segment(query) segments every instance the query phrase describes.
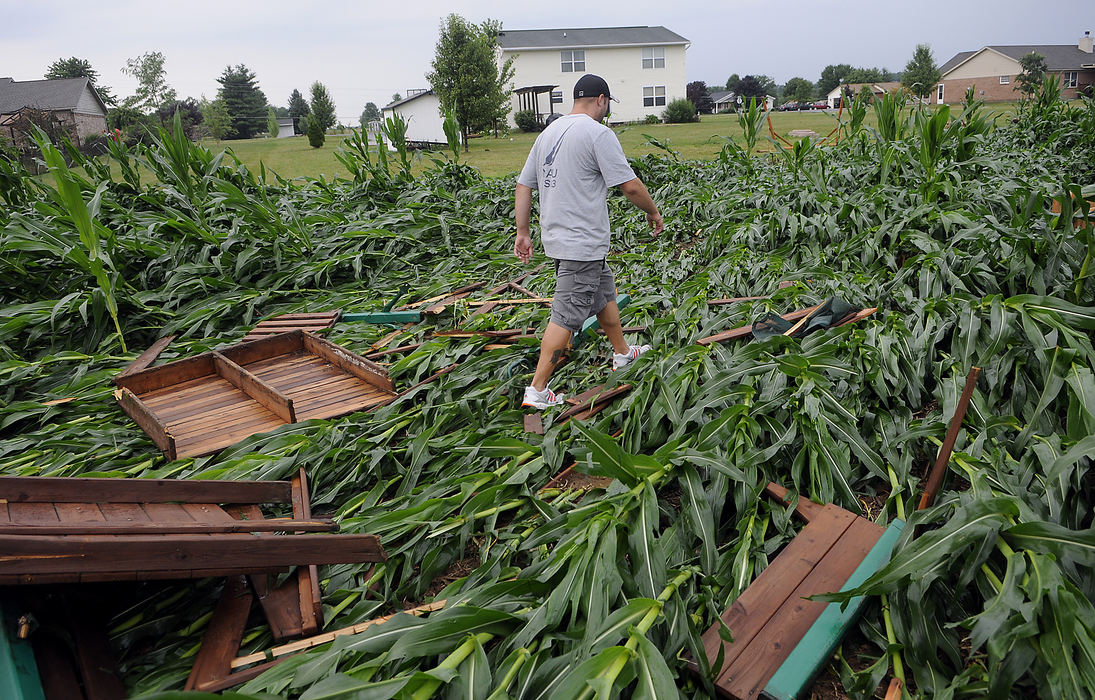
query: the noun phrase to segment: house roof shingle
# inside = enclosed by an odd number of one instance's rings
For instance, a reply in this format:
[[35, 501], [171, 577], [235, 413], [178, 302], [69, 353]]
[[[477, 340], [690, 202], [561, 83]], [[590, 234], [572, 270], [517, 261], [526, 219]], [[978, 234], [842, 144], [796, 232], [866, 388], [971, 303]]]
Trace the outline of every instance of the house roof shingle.
[[416, 99], [429, 95], [433, 95], [435, 93], [431, 88], [423, 91], [419, 92], [390, 103], [381, 108], [382, 110], [391, 109], [409, 102]]
[[[0, 80], [0, 113], [12, 113], [26, 107], [51, 110], [68, 110], [75, 109], [89, 84], [88, 77], [80, 78], [26, 81]], [[92, 87], [92, 92], [105, 114], [107, 109]]]
[[542, 29], [538, 30], [504, 30], [498, 33], [498, 43], [503, 50], [569, 48], [567, 47], [585, 48], [615, 46], [687, 44], [688, 40], [662, 26], [633, 26], [627, 27]]
[[1077, 70], [1095, 63], [1095, 56], [1079, 49], [1074, 43], [1067, 45], [991, 45], [977, 51], [960, 52], [940, 67], [940, 72], [944, 75], [978, 53], [987, 49], [993, 50], [1017, 61], [1027, 54], [1033, 52], [1042, 55], [1046, 60], [1048, 71]]

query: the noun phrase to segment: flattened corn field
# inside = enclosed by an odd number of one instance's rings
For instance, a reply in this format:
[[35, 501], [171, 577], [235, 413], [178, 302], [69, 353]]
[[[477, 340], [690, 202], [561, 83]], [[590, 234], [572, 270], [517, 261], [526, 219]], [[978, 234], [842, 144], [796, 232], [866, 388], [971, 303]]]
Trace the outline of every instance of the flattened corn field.
[[[406, 159], [379, 162], [351, 138], [343, 142], [345, 179], [292, 181], [252, 170], [166, 131], [149, 148], [116, 146], [105, 163], [79, 161], [71, 172], [52, 145], [43, 148], [54, 179], [47, 183], [0, 159], [0, 473], [147, 478], [286, 479], [306, 468], [314, 513], [334, 515], [343, 531], [378, 534], [390, 558], [383, 566], [321, 566], [327, 629], [342, 627], [442, 598], [447, 607], [418, 619], [407, 616], [300, 654], [238, 689], [243, 695], [313, 698], [425, 698], [714, 697], [710, 682], [690, 675], [686, 660], [703, 654], [700, 636], [802, 527], [761, 491], [769, 479], [885, 524], [903, 512], [910, 518], [890, 563], [860, 587], [869, 604], [814, 688], [830, 697], [881, 695], [889, 675], [903, 675], [912, 696], [1082, 698], [1095, 694], [1095, 531], [1095, 434], [1093, 226], [1073, 226], [1095, 194], [1095, 102], [1063, 104], [1048, 89], [996, 127], [978, 106], [919, 114], [886, 103], [849, 110], [839, 143], [750, 154], [730, 141], [713, 161], [690, 161], [664, 150], [632, 161], [666, 216], [667, 233], [651, 241], [641, 214], [618, 195], [610, 199], [617, 280], [632, 299], [623, 324], [644, 326], [653, 350], [619, 378], [606, 371], [606, 344], [584, 344], [553, 382], [568, 393], [627, 381], [634, 389], [592, 420], [557, 426], [546, 412], [544, 437], [523, 433], [519, 399], [538, 351], [534, 339], [488, 351], [488, 339], [430, 338], [428, 332], [465, 323], [466, 305], [404, 331], [386, 345], [425, 343], [388, 367], [397, 387], [407, 387], [456, 362], [455, 370], [378, 411], [296, 424], [251, 438], [214, 456], [168, 462], [111, 398], [111, 378], [160, 335], [179, 334], [160, 362], [236, 342], [259, 318], [292, 311], [378, 311], [403, 290], [403, 300], [427, 298], [477, 281], [500, 284], [525, 270], [513, 257], [513, 178], [490, 178], [448, 157], [413, 178]], [[223, 580], [119, 586], [109, 636], [133, 695], [178, 690], [184, 684]], [[696, 338], [835, 296], [880, 311], [862, 322], [806, 336], [699, 346]], [[916, 512], [923, 477], [940, 444], [968, 370], [984, 369], [936, 505]], [[527, 304], [474, 317], [465, 328], [544, 327], [548, 310]], [[329, 338], [360, 353], [392, 330], [363, 323], [339, 323]], [[584, 491], [541, 488], [574, 461], [582, 473], [612, 477], [610, 486]], [[271, 648], [269, 629], [253, 616], [240, 653]], [[548, 269], [522, 283], [534, 293], [551, 296]], [[769, 299], [713, 307], [708, 298], [767, 295]]]

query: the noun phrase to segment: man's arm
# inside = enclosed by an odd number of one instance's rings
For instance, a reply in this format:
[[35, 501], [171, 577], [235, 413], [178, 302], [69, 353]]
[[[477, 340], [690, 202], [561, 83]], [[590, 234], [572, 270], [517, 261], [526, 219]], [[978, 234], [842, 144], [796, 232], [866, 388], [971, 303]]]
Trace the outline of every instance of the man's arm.
[[620, 189], [630, 202], [646, 213], [648, 223], [653, 230], [652, 235], [656, 238], [664, 228], [663, 218], [642, 181], [637, 177], [619, 185]]
[[517, 233], [514, 248], [515, 255], [526, 265], [530, 260], [533, 252], [530, 231], [530, 222], [532, 191], [530, 187], [517, 183], [515, 194], [515, 214]]

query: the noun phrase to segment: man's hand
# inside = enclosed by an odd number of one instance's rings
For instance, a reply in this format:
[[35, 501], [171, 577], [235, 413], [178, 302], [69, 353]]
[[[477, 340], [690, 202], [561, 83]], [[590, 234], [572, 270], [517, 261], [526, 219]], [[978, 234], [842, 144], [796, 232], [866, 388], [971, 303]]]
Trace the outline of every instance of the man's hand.
[[518, 230], [514, 246], [514, 252], [518, 259], [527, 264], [531, 259], [533, 251], [531, 237], [528, 230]]
[[647, 222], [653, 230], [652, 233], [652, 237], [657, 237], [664, 229], [664, 223], [663, 218], [659, 211], [653, 214], [647, 214]]

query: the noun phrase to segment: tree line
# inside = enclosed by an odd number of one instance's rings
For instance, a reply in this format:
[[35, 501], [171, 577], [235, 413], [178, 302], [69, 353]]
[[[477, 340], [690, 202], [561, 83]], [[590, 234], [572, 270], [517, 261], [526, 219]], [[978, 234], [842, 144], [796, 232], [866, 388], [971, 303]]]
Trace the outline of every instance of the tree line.
[[[216, 80], [220, 85], [214, 99], [187, 97], [181, 100], [168, 82], [165, 55], [155, 50], [127, 60], [122, 72], [135, 78], [138, 84], [134, 94], [120, 99], [110, 87], [103, 84], [98, 73], [88, 60], [76, 57], [62, 58], [51, 63], [44, 75], [45, 79], [87, 78], [107, 108], [108, 130], [121, 132], [123, 138], [131, 143], [146, 139], [151, 127], [170, 123], [177, 112], [190, 139], [209, 137], [219, 140], [252, 138], [263, 133], [277, 136], [279, 118], [293, 117], [295, 134], [307, 134], [310, 126], [319, 131], [320, 137], [337, 122], [335, 103], [326, 87], [319, 80], [311, 84], [308, 99], [297, 89], [292, 90], [287, 107], [270, 104], [258, 81], [256, 73], [243, 64], [227, 66]], [[362, 124], [379, 119], [381, 114], [374, 102], [368, 102], [362, 114]]]

